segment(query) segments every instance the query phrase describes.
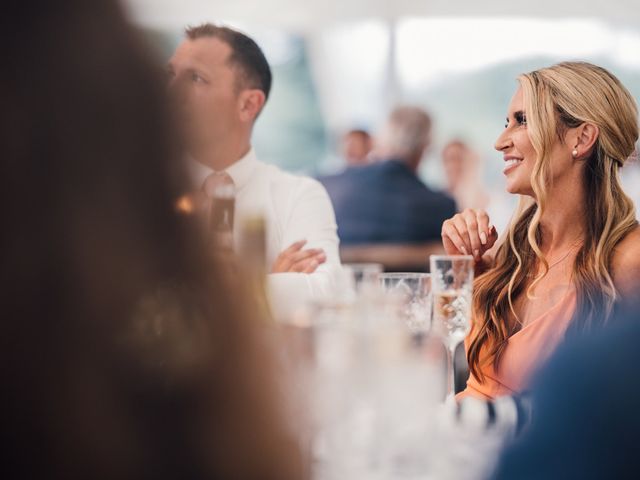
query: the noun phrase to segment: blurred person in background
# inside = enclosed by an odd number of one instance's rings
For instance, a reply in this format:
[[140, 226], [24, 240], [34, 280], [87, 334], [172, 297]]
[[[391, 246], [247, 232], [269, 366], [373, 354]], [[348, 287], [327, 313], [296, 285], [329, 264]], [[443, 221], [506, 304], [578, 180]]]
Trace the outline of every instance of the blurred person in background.
[[334, 210], [325, 189], [316, 180], [290, 174], [259, 160], [251, 144], [253, 127], [269, 96], [272, 82], [271, 70], [261, 49], [251, 38], [236, 30], [207, 23], [186, 29], [186, 38], [178, 47], [168, 64], [170, 91], [180, 113], [180, 126], [186, 139], [185, 149], [190, 161], [196, 190], [210, 197], [211, 186], [220, 181], [232, 184], [236, 192], [235, 203], [234, 240], [239, 241], [239, 227], [245, 218], [258, 214], [265, 218], [267, 229], [267, 268], [270, 273], [269, 285], [277, 315], [286, 315], [304, 302], [333, 295], [340, 267]]
[[352, 245], [382, 243], [396, 243], [401, 244], [424, 243], [440, 239], [441, 222], [456, 212], [454, 201], [446, 195], [433, 191], [420, 180], [417, 173], [424, 154], [431, 142], [431, 119], [422, 109], [410, 106], [401, 106], [392, 111], [378, 141], [376, 153], [382, 160], [364, 167], [349, 169], [342, 174], [332, 177], [325, 185], [335, 207], [339, 235], [343, 245]]
[[303, 479], [299, 450], [285, 426], [271, 371], [271, 357], [259, 332], [260, 321], [237, 285], [234, 289], [204, 249], [192, 217], [179, 216], [174, 209], [176, 199], [186, 191], [186, 175], [171, 144], [161, 69], [150, 60], [138, 34], [133, 31], [114, 0], [13, 3], [11, 14], [0, 17], [0, 46], [5, 68], [0, 83], [0, 147], [5, 184], [0, 191], [4, 214], [0, 248], [1, 370], [3, 405], [1, 410], [2, 478], [127, 479]]
[[348, 167], [365, 165], [371, 162], [370, 156], [373, 144], [371, 136], [366, 130], [358, 129], [348, 130], [342, 137], [341, 142], [341, 156]]
[[458, 139], [454, 139], [447, 143], [443, 149], [441, 154], [447, 185], [446, 191], [455, 199], [458, 211], [462, 211], [466, 209], [486, 210], [497, 230], [502, 232], [506, 228], [515, 207], [512, 196], [500, 189], [486, 190], [483, 179], [483, 166], [481, 157], [463, 141]]
[[474, 287], [472, 329], [465, 342], [470, 373], [466, 389], [459, 397], [470, 395], [487, 399], [520, 393], [527, 388], [532, 375], [560, 343], [568, 329], [588, 330], [609, 320], [616, 306], [633, 301], [638, 297], [637, 283], [640, 278], [640, 232], [632, 202], [620, 185], [619, 172], [633, 152], [638, 138], [638, 112], [635, 100], [615, 76], [603, 68], [584, 62], [566, 62], [519, 76], [520, 86], [511, 100], [505, 128], [494, 147], [503, 153], [507, 192], [520, 195], [520, 204], [504, 237], [499, 242], [497, 232], [486, 212], [468, 209], [445, 222], [442, 227], [443, 244], [448, 254], [472, 254], [476, 260], [477, 277]]
[[317, 177], [318, 181], [329, 191], [333, 192], [332, 196], [341, 195], [336, 191], [343, 187], [349, 187], [343, 183], [343, 179], [345, 173], [353, 169], [358, 169], [372, 162], [371, 153], [373, 145], [373, 141], [370, 135], [367, 131], [359, 129], [353, 129], [348, 131], [340, 138], [339, 155], [343, 163], [337, 169], [337, 173], [331, 173]]
[[447, 184], [446, 191], [456, 202], [457, 208], [461, 211], [467, 208], [486, 209], [488, 205], [488, 196], [484, 189], [482, 184], [480, 159], [478, 155], [473, 151], [461, 140], [452, 140], [446, 144], [442, 151], [441, 155]]

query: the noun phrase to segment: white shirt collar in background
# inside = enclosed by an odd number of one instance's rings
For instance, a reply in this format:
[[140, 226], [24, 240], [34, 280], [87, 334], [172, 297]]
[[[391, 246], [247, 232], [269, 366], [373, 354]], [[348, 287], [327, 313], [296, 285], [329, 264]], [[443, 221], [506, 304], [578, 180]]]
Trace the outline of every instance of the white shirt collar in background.
[[[258, 160], [254, 149], [250, 148], [246, 155], [241, 158], [226, 169], [224, 170], [232, 179], [238, 192], [245, 187], [258, 164]], [[196, 188], [200, 188], [205, 180], [214, 170], [208, 166], [192, 158], [188, 160], [189, 172]]]
[[247, 184], [258, 163], [257, 157], [253, 148], [251, 148], [247, 154], [239, 160], [226, 169], [225, 171], [233, 180], [237, 190], [238, 191], [242, 190]]

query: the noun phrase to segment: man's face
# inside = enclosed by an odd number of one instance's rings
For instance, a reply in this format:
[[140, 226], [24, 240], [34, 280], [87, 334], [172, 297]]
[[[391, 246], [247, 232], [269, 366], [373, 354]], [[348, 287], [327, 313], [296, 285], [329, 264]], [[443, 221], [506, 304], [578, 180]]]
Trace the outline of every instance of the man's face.
[[368, 156], [371, 150], [371, 141], [369, 137], [355, 132], [350, 132], [343, 138], [342, 149], [342, 154], [349, 165], [360, 165], [368, 163]]
[[459, 183], [464, 175], [465, 161], [466, 150], [464, 146], [457, 144], [451, 144], [445, 148], [442, 154], [442, 157], [445, 174], [450, 188], [453, 189], [458, 186]]
[[210, 146], [224, 144], [241, 127], [239, 97], [235, 70], [228, 62], [231, 52], [229, 45], [216, 38], [209, 37], [192, 40], [187, 39], [179, 46], [168, 64], [169, 84], [171, 93], [175, 101], [187, 148], [190, 154], [197, 158], [199, 152], [206, 152]]

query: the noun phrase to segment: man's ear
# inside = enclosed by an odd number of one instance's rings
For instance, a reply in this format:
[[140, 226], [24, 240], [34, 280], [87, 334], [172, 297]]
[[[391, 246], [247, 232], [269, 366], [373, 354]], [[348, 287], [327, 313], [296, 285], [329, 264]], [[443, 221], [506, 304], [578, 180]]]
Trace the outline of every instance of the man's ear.
[[258, 89], [248, 89], [241, 92], [239, 97], [240, 119], [244, 122], [253, 122], [257, 117], [264, 106], [266, 99], [264, 92]]

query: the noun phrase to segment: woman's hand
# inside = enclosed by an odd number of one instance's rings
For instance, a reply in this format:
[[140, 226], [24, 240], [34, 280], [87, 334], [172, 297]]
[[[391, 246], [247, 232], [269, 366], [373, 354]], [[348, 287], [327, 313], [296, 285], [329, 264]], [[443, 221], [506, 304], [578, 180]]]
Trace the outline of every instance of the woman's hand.
[[481, 260], [485, 252], [491, 248], [496, 243], [498, 236], [496, 229], [491, 223], [488, 214], [481, 210], [466, 209], [461, 213], [457, 214], [443, 223], [441, 234], [445, 251], [450, 255], [472, 255], [477, 262]]

